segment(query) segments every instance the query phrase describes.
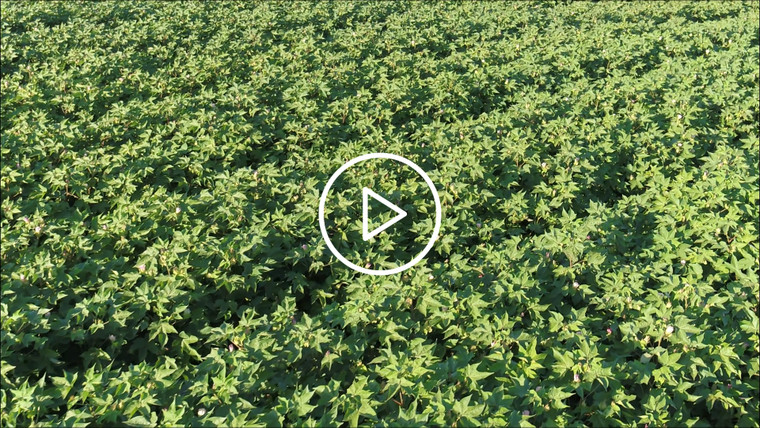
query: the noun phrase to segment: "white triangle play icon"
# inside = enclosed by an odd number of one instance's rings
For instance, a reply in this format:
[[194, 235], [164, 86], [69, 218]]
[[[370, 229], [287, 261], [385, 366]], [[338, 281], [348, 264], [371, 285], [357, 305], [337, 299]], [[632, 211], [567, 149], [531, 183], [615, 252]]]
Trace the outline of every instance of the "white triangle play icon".
[[[363, 199], [362, 204], [362, 211], [363, 215], [362, 222], [362, 236], [364, 241], [366, 241], [381, 233], [393, 225], [407, 216], [406, 212], [394, 204], [368, 188], [364, 187], [362, 191], [362, 195]], [[370, 196], [377, 200], [390, 209], [397, 213], [395, 217], [374, 230], [370, 233], [368, 230], [368, 197]]]

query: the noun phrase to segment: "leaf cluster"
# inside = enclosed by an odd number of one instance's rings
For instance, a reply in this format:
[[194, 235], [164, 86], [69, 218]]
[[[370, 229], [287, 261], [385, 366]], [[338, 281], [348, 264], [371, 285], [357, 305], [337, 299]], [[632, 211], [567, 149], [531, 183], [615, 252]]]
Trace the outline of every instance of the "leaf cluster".
[[[2, 425], [176, 425], [579, 426], [758, 426], [760, 340], [758, 336], [758, 178], [759, 72], [758, 2], [510, 3], [328, 2], [4, 2], [2, 8], [0, 220]], [[384, 151], [408, 157], [428, 172], [440, 194], [444, 213], [440, 239], [424, 261], [399, 276], [373, 278], [348, 270], [328, 252], [316, 219], [319, 194], [332, 172], [353, 156]], [[348, 178], [347, 188], [367, 182], [360, 175]], [[381, 184], [383, 171], [368, 180]]]

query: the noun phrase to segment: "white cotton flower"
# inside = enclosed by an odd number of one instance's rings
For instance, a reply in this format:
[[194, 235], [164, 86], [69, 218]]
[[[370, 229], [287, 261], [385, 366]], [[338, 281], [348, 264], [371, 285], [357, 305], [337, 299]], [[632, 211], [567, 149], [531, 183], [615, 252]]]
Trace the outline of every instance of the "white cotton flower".
[[674, 327], [670, 325], [669, 324], [666, 328], [666, 334], [669, 335], [673, 333], [674, 329]]

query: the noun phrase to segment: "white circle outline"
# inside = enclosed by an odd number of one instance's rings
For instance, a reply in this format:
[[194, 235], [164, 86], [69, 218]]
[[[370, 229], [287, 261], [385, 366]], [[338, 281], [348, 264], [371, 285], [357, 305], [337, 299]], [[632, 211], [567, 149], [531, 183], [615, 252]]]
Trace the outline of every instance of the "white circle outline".
[[[348, 267], [359, 272], [370, 275], [390, 275], [399, 273], [413, 266], [425, 257], [432, 248], [438, 237], [441, 225], [441, 219], [442, 213], [439, 195], [434, 184], [427, 174], [417, 165], [408, 159], [397, 155], [385, 153], [371, 153], [356, 157], [348, 161], [337, 170], [333, 174], [328, 181], [321, 195], [319, 204], [318, 217], [321, 233], [323, 238], [332, 254], [337, 257], [339, 261]], [[338, 252], [332, 243], [328, 236], [324, 217], [326, 200], [330, 189], [339, 176], [349, 168], [358, 163], [370, 159], [388, 159], [400, 162], [410, 167], [422, 177], [430, 189], [433, 195], [435, 204], [436, 212], [435, 224], [432, 236], [424, 249], [409, 262], [401, 266], [391, 269], [384, 269], [380, 270], [363, 268], [351, 262]]]

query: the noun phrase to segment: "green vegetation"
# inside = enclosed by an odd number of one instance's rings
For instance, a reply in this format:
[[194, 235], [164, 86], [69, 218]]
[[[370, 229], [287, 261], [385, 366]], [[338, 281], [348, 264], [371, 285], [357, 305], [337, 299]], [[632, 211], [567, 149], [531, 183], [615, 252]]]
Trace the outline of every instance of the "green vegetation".
[[[6, 425], [390, 425], [755, 426], [759, 425], [758, 248], [759, 7], [757, 2], [549, 3], [355, 3], [4, 2], [2, 6], [2, 175], [1, 424]], [[351, 157], [379, 151], [403, 155], [427, 170], [441, 195], [444, 213], [441, 237], [424, 261], [399, 276], [377, 277], [357, 274], [336, 261], [321, 238], [316, 214], [320, 192], [332, 172]]]

